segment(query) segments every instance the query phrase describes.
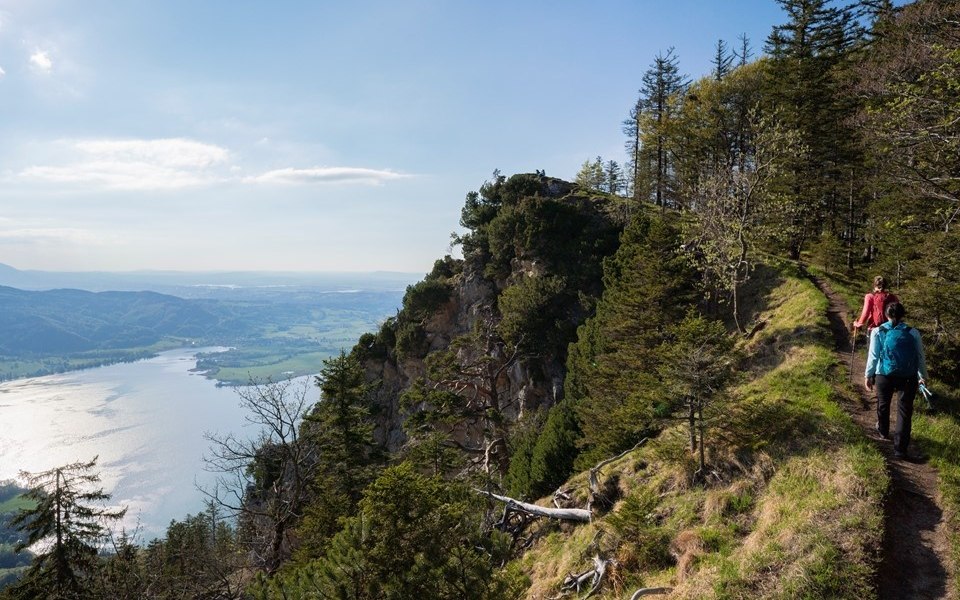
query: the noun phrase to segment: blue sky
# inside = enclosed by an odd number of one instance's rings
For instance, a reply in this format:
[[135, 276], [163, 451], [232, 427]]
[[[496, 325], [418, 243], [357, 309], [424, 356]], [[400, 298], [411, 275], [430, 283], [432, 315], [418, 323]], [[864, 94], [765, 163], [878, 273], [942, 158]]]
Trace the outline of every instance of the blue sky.
[[674, 46], [684, 72], [695, 78], [709, 72], [715, 41], [747, 34], [758, 54], [771, 27], [784, 19], [774, 0], [651, 0], [579, 2], [426, 1], [282, 2], [146, 0], [138, 1], [0, 0], [0, 262], [24, 269], [83, 270], [174, 269], [178, 270], [425, 271], [446, 252], [465, 196], [498, 169], [507, 174], [542, 169], [553, 176], [571, 179], [585, 159], [624, 159], [620, 123], [636, 97], [641, 78], [656, 53]]

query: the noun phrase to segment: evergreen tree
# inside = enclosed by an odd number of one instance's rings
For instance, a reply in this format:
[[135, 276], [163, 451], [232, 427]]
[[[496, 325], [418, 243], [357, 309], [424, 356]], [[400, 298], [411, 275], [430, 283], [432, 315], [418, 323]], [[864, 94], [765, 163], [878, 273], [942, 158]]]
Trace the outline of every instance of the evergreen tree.
[[427, 598], [459, 600], [465, 598], [495, 600], [517, 598], [523, 589], [523, 581], [509, 572], [497, 570], [497, 566], [506, 558], [504, 545], [498, 543], [500, 536], [486, 537], [481, 530], [482, 512], [478, 504], [479, 496], [461, 486], [419, 474], [407, 463], [386, 470], [365, 492], [358, 515], [345, 520], [342, 529], [331, 541], [325, 556], [302, 567], [269, 580], [262, 579], [250, 590], [256, 599], [320, 597], [356, 600]]
[[734, 54], [738, 60], [738, 66], [742, 67], [749, 63], [752, 56], [752, 51], [748, 36], [743, 32], [738, 38], [740, 45], [740, 50]]
[[726, 41], [718, 39], [715, 48], [715, 54], [712, 60], [713, 68], [713, 76], [717, 81], [721, 81], [732, 69], [734, 60], [737, 55], [730, 53]]
[[637, 127], [639, 138], [638, 155], [634, 190], [649, 191], [649, 198], [659, 207], [677, 206], [673, 184], [673, 165], [667, 142], [670, 120], [677, 111], [688, 83], [685, 75], [680, 73], [678, 59], [672, 47], [665, 53], [658, 53], [650, 67], [643, 76], [638, 104]]
[[799, 132], [801, 144], [811, 150], [801, 159], [796, 157], [786, 162], [782, 188], [783, 195], [790, 198], [782, 217], [786, 249], [792, 258], [798, 258], [808, 239], [818, 236], [823, 228], [836, 235], [846, 235], [848, 245], [854, 242], [842, 208], [851, 203], [850, 196], [862, 187], [856, 180], [865, 176], [860, 140], [850, 120], [856, 111], [856, 102], [841, 86], [854, 51], [865, 36], [851, 9], [834, 7], [829, 0], [776, 0], [787, 14], [788, 23], [774, 27], [765, 47], [771, 59], [765, 94], [768, 103], [783, 119], [786, 127]]
[[576, 183], [590, 190], [601, 191], [605, 191], [607, 184], [607, 179], [602, 158], [598, 155], [594, 161], [587, 160], [583, 164], [575, 179]]
[[364, 489], [375, 476], [375, 468], [380, 458], [380, 451], [373, 439], [373, 422], [370, 412], [370, 393], [373, 387], [367, 383], [363, 368], [356, 356], [342, 351], [337, 356], [324, 360], [322, 369], [315, 381], [321, 392], [321, 400], [304, 419], [304, 438], [318, 451], [312, 469], [314, 474], [310, 500], [297, 531], [299, 547], [295, 556], [297, 561], [302, 562], [321, 555], [327, 541], [338, 529], [340, 519], [354, 514]]
[[707, 412], [721, 397], [733, 374], [731, 353], [733, 348], [733, 338], [728, 335], [721, 322], [708, 320], [696, 314], [689, 314], [684, 320], [672, 327], [661, 351], [662, 360], [658, 368], [666, 392], [681, 410], [688, 425], [691, 453], [698, 456], [700, 466], [694, 478], [702, 477], [705, 473], [706, 459], [706, 439], [707, 423], [711, 416]]
[[680, 232], [670, 215], [659, 219], [638, 214], [622, 235], [620, 249], [604, 266], [605, 291], [597, 306], [596, 315], [579, 328], [577, 342], [571, 345], [568, 361], [568, 374], [565, 384], [566, 398], [573, 402], [583, 434], [579, 464], [588, 465], [630, 447], [657, 427], [656, 419], [663, 401], [656, 375], [657, 351], [669, 324], [679, 320], [696, 301], [696, 275], [689, 261], [678, 251], [681, 243]]
[[579, 453], [577, 443], [582, 436], [574, 408], [570, 402], [562, 401], [550, 409], [546, 422], [531, 451], [530, 460], [530, 496], [535, 498], [548, 494], [557, 488], [572, 474], [574, 463]]
[[12, 520], [12, 525], [21, 529], [26, 535], [26, 540], [17, 545], [17, 552], [30, 546], [36, 553], [33, 563], [21, 580], [9, 590], [9, 598], [32, 598], [68, 599], [91, 598], [95, 572], [98, 567], [98, 551], [108, 532], [105, 524], [123, 517], [127, 509], [111, 510], [100, 506], [111, 497], [100, 488], [91, 489], [100, 479], [99, 474], [93, 472], [98, 458], [94, 457], [91, 461], [72, 463], [38, 473], [20, 473], [26, 479], [29, 490], [25, 496], [36, 503], [33, 508], [24, 509]]
[[610, 194], [620, 194], [623, 189], [623, 170], [619, 164], [614, 160], [610, 160], [605, 165], [604, 171], [605, 187], [605, 191]]

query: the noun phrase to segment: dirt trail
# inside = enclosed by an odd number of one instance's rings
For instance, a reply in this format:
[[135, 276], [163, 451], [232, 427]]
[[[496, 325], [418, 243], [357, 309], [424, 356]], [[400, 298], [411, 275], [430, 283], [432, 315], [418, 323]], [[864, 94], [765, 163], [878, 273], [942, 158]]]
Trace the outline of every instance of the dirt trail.
[[[885, 456], [891, 479], [891, 487], [885, 502], [885, 536], [877, 583], [879, 599], [957, 599], [953, 592], [954, 566], [952, 562], [947, 528], [940, 502], [937, 472], [931, 465], [908, 462], [894, 458], [892, 442], [882, 439], [876, 432], [876, 401], [862, 386], [865, 359], [859, 349], [867, 344], [862, 334], [857, 342], [858, 354], [851, 358], [851, 343], [847, 320], [850, 310], [844, 300], [822, 279], [810, 277], [829, 300], [828, 316], [835, 340], [837, 352], [847, 373], [851, 372], [850, 362], [853, 357], [852, 379], [860, 393], [860, 403], [846, 406], [855, 421]], [[894, 431], [896, 415], [896, 398], [891, 413], [890, 431]], [[910, 453], [922, 452], [922, 447], [913, 440]], [[919, 406], [923, 401], [919, 395], [914, 406]]]

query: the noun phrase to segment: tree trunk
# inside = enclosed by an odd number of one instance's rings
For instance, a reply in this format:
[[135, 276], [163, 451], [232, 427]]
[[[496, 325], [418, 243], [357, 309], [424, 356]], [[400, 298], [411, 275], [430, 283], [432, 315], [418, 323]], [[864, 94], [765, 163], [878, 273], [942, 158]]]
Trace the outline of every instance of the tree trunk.
[[566, 520], [582, 522], [589, 522], [591, 519], [591, 511], [584, 509], [576, 509], [572, 508], [562, 509], [544, 507], [530, 503], [522, 502], [512, 498], [496, 494], [483, 490], [475, 489], [476, 492], [496, 500], [507, 503], [509, 508], [532, 515], [562, 520]]
[[690, 440], [690, 448], [692, 454], [696, 453], [697, 448], [696, 429], [696, 418], [695, 405], [692, 398], [688, 400], [688, 406], [689, 410], [688, 415], [688, 420]]

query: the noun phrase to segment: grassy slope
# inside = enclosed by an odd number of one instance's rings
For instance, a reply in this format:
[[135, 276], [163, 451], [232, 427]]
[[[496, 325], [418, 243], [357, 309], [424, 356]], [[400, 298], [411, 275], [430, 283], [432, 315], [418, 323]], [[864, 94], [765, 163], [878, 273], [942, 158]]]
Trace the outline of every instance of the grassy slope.
[[[779, 274], [769, 270], [754, 283], [753, 294], [766, 327], [743, 345], [748, 357], [743, 383], [737, 386], [724, 406], [717, 406], [711, 432], [711, 458], [715, 473], [707, 487], [689, 485], [692, 468], [683, 427], [665, 431], [659, 438], [604, 469], [603, 475], [620, 496], [611, 512], [590, 524], [574, 528], [548, 523], [520, 562], [532, 581], [528, 598], [552, 597], [566, 574], [585, 571], [596, 552], [618, 560], [600, 598], [623, 598], [640, 586], [675, 586], [673, 598], [860, 598], [869, 595], [882, 537], [882, 500], [888, 481], [882, 457], [871, 447], [837, 402], [848, 390], [836, 370], [825, 315], [826, 301], [810, 283], [785, 269]], [[574, 476], [566, 487], [584, 490], [585, 474]]]
[[[930, 387], [938, 392], [937, 405], [941, 410], [935, 413], [926, 412], [924, 403], [917, 399], [912, 434], [918, 448], [929, 455], [931, 464], [937, 469], [939, 477], [941, 501], [945, 509], [945, 518], [949, 519], [953, 554], [955, 564], [960, 564], [960, 409], [960, 390], [946, 389], [936, 383], [936, 373], [932, 371]], [[859, 310], [864, 292], [857, 289], [869, 286], [869, 276], [849, 277], [815, 268], [810, 268], [817, 274], [827, 279], [834, 288], [843, 295], [852, 311]], [[960, 595], [960, 586], [954, 592]]]

